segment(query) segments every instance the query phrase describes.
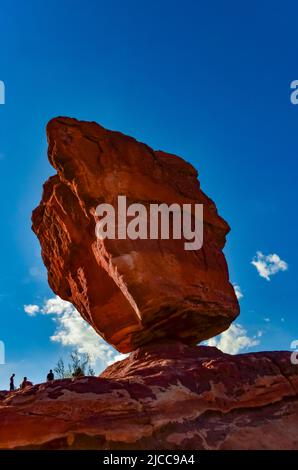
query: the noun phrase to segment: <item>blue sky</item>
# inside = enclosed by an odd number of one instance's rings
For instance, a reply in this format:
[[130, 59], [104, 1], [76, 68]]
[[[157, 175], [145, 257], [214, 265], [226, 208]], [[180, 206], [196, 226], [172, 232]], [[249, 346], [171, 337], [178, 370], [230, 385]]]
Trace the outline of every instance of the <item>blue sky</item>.
[[[297, 62], [298, 44], [295, 2], [250, 1], [246, 6], [243, 2], [168, 1], [58, 1], [44, 2], [29, 0], [2, 1], [0, 5], [0, 79], [6, 84], [6, 104], [0, 106], [0, 146], [1, 196], [0, 338], [6, 345], [6, 365], [0, 365], [0, 388], [7, 386], [7, 377], [15, 370], [19, 381], [24, 374], [36, 381], [42, 380], [48, 369], [71, 349], [56, 341], [49, 340], [59, 326], [58, 316], [39, 313], [32, 318], [24, 312], [24, 305], [31, 304], [41, 306], [49, 299], [54, 297], [48, 286], [39, 253], [39, 246], [30, 228], [31, 211], [40, 201], [42, 184], [54, 171], [47, 162], [46, 153], [45, 127], [48, 120], [57, 115], [65, 115], [98, 122], [105, 126], [131, 135], [155, 148], [178, 154], [196, 166], [203, 190], [216, 202], [219, 211], [232, 227], [225, 250], [232, 282], [240, 286], [242, 293], [240, 323], [248, 338], [257, 338], [255, 345], [247, 350], [289, 349], [292, 341], [298, 338], [297, 299], [297, 276], [298, 256], [296, 251], [297, 229], [297, 139], [298, 107], [290, 103], [290, 82], [298, 78]], [[289, 266], [271, 277], [269, 281], [261, 277], [251, 262], [258, 250], [267, 255], [275, 253]]]

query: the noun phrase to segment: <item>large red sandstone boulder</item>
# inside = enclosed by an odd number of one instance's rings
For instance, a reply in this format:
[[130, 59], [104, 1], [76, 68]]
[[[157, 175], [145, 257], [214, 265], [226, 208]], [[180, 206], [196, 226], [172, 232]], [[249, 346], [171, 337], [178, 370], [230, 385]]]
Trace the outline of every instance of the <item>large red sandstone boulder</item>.
[[291, 365], [289, 352], [265, 352], [230, 356], [210, 347], [189, 347], [181, 343], [173, 342], [142, 347], [134, 352], [126, 360], [113, 364], [98, 378], [91, 377], [72, 380], [59, 380], [0, 396], [0, 449], [146, 449], [150, 450], [173, 449], [298, 449], [298, 366]]
[[[190, 164], [176, 156], [153, 150], [148, 146], [120, 133], [107, 130], [95, 123], [81, 122], [68, 118], [58, 118], [51, 121], [47, 128], [49, 147], [49, 160], [58, 173], [46, 182], [41, 203], [33, 214], [33, 229], [41, 243], [43, 259], [48, 271], [49, 284], [56, 294], [75, 305], [77, 309], [99, 334], [120, 351], [128, 352], [143, 344], [165, 337], [178, 339], [192, 345], [217, 334], [228, 328], [239, 312], [238, 303], [232, 286], [229, 281], [227, 265], [222, 251], [229, 228], [226, 222], [218, 215], [215, 205], [201, 190], [196, 171]], [[184, 240], [98, 240], [95, 235], [96, 218], [95, 211], [99, 203], [108, 203], [116, 207], [118, 195], [125, 195], [129, 203], [139, 202], [148, 207], [150, 203], [204, 204], [204, 243], [202, 249], [195, 251], [185, 251]]]

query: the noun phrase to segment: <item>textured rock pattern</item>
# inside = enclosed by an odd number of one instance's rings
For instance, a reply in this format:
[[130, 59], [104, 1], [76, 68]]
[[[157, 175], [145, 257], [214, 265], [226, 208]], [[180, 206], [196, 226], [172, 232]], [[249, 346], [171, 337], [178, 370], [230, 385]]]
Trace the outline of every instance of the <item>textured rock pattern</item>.
[[[73, 303], [81, 314], [99, 334], [120, 351], [128, 352], [143, 344], [163, 338], [179, 339], [191, 345], [215, 335], [226, 329], [240, 312], [233, 288], [229, 282], [227, 265], [222, 251], [229, 228], [226, 222], [218, 215], [214, 203], [201, 191], [196, 170], [179, 157], [159, 151], [154, 151], [148, 146], [118, 132], [109, 131], [94, 123], [81, 122], [68, 118], [57, 118], [50, 122], [47, 129], [49, 148], [49, 160], [58, 173], [45, 183], [42, 201], [33, 214], [33, 228], [41, 243], [43, 260], [48, 270], [49, 285], [60, 297]], [[183, 240], [113, 240], [97, 241], [95, 235], [96, 216], [95, 210], [99, 203], [108, 203], [116, 207], [118, 195], [125, 195], [129, 204], [136, 202], [142, 203], [147, 207], [152, 203], [204, 204], [204, 244], [202, 250], [185, 252]]]
[[232, 449], [298, 449], [298, 367], [290, 364], [290, 352], [266, 352], [230, 356], [210, 347], [191, 347], [175, 342], [148, 346], [138, 349], [125, 360], [112, 365], [98, 378], [83, 378], [75, 380], [60, 380], [50, 384], [37, 385], [24, 391], [13, 392], [0, 395], [0, 422], [4, 424], [0, 428], [0, 448], [33, 449]]

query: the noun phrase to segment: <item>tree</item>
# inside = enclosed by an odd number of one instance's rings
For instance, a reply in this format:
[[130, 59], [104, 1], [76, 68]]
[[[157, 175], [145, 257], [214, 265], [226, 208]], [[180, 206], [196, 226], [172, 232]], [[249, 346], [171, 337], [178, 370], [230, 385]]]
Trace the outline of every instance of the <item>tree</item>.
[[60, 358], [57, 363], [55, 367], [54, 366], [54, 371], [57, 377], [57, 378], [62, 379], [67, 377], [67, 374], [66, 374], [64, 362], [62, 358]]
[[55, 366], [54, 370], [56, 377], [60, 379], [84, 376], [94, 376], [95, 372], [91, 365], [90, 356], [87, 354], [79, 354], [76, 350], [70, 354], [70, 358], [69, 362], [66, 367], [64, 361], [61, 357]]

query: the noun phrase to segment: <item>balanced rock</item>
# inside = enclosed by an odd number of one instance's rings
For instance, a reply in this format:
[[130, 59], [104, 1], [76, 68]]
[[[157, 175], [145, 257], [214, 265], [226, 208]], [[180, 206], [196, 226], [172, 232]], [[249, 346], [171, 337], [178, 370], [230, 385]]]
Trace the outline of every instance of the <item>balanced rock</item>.
[[[218, 215], [215, 204], [201, 191], [196, 171], [191, 165], [177, 156], [154, 150], [130, 137], [117, 132], [110, 131], [95, 123], [82, 122], [68, 118], [56, 118], [48, 123], [47, 132], [49, 146], [48, 157], [57, 173], [45, 183], [42, 201], [33, 214], [33, 229], [40, 241], [43, 259], [48, 271], [48, 280], [53, 291], [63, 299], [71, 302], [101, 336], [121, 352], [129, 352], [144, 344], [164, 338], [179, 340], [191, 345], [225, 331], [240, 311], [233, 287], [229, 281], [227, 265], [222, 252], [230, 226]], [[204, 213], [204, 241], [200, 250], [186, 250], [183, 239], [97, 239], [95, 231], [98, 220], [96, 209], [99, 204], [106, 203], [116, 207], [120, 195], [126, 196], [128, 203], [141, 203], [147, 208], [152, 204], [202, 204]]]
[[0, 420], [3, 424], [0, 428], [0, 449], [105, 449], [189, 450], [284, 449], [298, 450], [297, 424], [298, 420], [298, 367], [291, 364], [289, 352], [268, 352], [244, 354], [231, 356], [211, 347], [190, 347], [178, 342], [153, 343], [139, 348], [123, 361], [117, 362], [104, 371], [100, 377], [85, 377], [74, 380], [68, 379], [58, 380], [0, 396]]

